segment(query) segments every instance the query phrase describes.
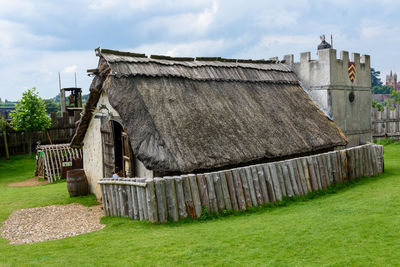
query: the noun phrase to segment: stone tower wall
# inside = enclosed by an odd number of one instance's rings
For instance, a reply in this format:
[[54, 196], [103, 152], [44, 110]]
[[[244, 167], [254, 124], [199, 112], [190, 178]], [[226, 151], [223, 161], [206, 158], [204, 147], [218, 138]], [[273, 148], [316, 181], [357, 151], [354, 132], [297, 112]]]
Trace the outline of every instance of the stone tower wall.
[[[349, 53], [346, 51], [340, 51], [340, 58], [337, 58], [335, 49], [318, 50], [318, 59], [312, 61], [310, 52], [301, 53], [300, 58], [300, 62], [294, 62], [294, 55], [286, 55], [284, 58], [286, 63], [292, 66], [293, 69], [302, 83], [304, 88], [325, 113], [329, 115], [342, 130], [349, 140], [349, 146], [353, 146], [372, 141], [371, 132], [371, 96], [370, 56], [366, 55], [361, 56], [357, 53], [352, 54], [351, 62], [355, 62], [356, 72], [354, 82], [351, 82], [348, 73]], [[350, 96], [351, 92], [354, 96], [354, 100], [350, 102]]]

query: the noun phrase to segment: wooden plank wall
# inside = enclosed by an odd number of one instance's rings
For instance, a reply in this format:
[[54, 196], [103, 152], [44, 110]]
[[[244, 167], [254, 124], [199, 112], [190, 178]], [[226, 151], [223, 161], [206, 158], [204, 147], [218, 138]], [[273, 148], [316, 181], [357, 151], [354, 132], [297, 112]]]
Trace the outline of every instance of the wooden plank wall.
[[[48, 137], [49, 135], [53, 144], [62, 144], [70, 142], [72, 137], [75, 132], [76, 128], [75, 121], [79, 120], [80, 116], [80, 111], [75, 111], [73, 117], [70, 117], [67, 112], [63, 114], [63, 117], [56, 117], [55, 113], [51, 113], [52, 124], [50, 128], [45, 131], [32, 133], [32, 150], [36, 147], [38, 140], [42, 145], [51, 144]], [[7, 135], [7, 141], [10, 155], [24, 154], [28, 153], [28, 144], [25, 133], [22, 131], [17, 131], [8, 128], [6, 133]], [[5, 149], [4, 138], [0, 132], [0, 157], [5, 155]]]
[[61, 179], [61, 173], [62, 163], [67, 161], [71, 161], [74, 159], [82, 158], [83, 154], [81, 149], [71, 148], [69, 144], [57, 144], [55, 145], [41, 145], [37, 147], [37, 157], [36, 167], [37, 165], [36, 174], [42, 174], [48, 181], [48, 183], [52, 183], [60, 179]]
[[394, 139], [399, 140], [400, 138], [400, 106], [398, 106], [393, 110], [389, 107], [385, 107], [383, 111], [378, 111], [378, 109], [372, 109], [372, 135], [374, 139], [387, 138], [393, 137]]
[[139, 220], [147, 220], [154, 223], [158, 222], [177, 221], [188, 217], [199, 218], [204, 211], [219, 213], [234, 210], [244, 210], [254, 206], [261, 206], [271, 202], [281, 201], [285, 197], [303, 196], [311, 192], [325, 189], [334, 184], [338, 184], [362, 177], [369, 177], [383, 172], [383, 146], [368, 144], [352, 148], [305, 157], [270, 163], [261, 164], [209, 173], [195, 174], [149, 179], [139, 178], [104, 178], [99, 181], [101, 188], [104, 212], [106, 216], [119, 216]]

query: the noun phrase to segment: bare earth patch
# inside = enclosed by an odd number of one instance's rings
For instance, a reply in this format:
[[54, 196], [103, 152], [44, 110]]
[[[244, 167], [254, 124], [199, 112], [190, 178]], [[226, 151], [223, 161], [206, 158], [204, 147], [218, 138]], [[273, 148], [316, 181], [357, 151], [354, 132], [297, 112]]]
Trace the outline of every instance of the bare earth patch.
[[8, 184], [8, 186], [15, 187], [32, 186], [36, 186], [49, 184], [47, 180], [43, 180], [39, 181], [37, 177], [35, 177], [30, 179], [29, 179], [25, 181], [12, 183]]
[[100, 205], [89, 207], [84, 206], [80, 204], [74, 203], [66, 205], [55, 205], [43, 207], [23, 209], [14, 211], [4, 223], [0, 229], [2, 238], [10, 240], [10, 244], [24, 244], [65, 238], [103, 229], [105, 225], [100, 224], [100, 218], [104, 215]]

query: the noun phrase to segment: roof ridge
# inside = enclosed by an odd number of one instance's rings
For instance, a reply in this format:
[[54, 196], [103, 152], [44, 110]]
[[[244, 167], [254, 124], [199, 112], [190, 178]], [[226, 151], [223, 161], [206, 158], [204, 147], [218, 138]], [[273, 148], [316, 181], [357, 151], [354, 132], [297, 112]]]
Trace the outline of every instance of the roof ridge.
[[154, 55], [146, 56], [146, 54], [142, 53], [125, 52], [116, 50], [106, 49], [96, 49], [96, 54], [110, 54], [124, 56], [153, 59], [160, 60], [181, 61], [197, 61], [220, 62], [244, 63], [259, 64], [269, 64], [284, 63], [284, 61], [281, 61], [275, 57], [268, 59], [269, 60], [263, 59], [236, 59], [232, 58], [212, 57], [175, 57], [164, 55]]
[[141, 53], [125, 52], [116, 50], [106, 49], [99, 49], [99, 53], [102, 54], [109, 54], [125, 56], [136, 57], [143, 58], [147, 58], [147, 56], [145, 54]]

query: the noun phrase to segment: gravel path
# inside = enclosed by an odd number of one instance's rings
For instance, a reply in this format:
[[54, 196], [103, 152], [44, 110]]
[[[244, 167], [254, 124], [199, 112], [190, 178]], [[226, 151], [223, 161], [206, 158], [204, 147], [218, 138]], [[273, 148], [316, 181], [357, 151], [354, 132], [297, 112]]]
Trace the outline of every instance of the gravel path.
[[100, 223], [100, 218], [104, 216], [100, 205], [89, 207], [74, 203], [66, 205], [55, 205], [43, 207], [23, 209], [14, 211], [4, 223], [0, 229], [2, 238], [10, 240], [10, 244], [21, 244], [52, 240], [73, 236], [100, 230], [106, 226]]

